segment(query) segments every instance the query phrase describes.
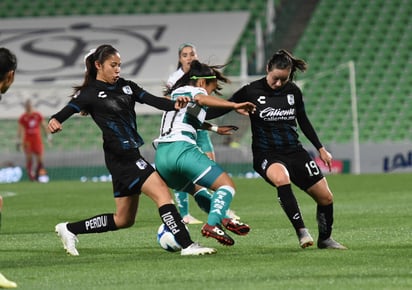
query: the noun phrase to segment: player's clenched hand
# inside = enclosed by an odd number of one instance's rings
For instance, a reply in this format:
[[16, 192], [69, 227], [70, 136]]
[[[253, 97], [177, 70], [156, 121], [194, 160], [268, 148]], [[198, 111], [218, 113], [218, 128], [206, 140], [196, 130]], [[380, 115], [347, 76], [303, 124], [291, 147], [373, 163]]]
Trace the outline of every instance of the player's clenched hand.
[[48, 129], [52, 134], [55, 133], [56, 133], [62, 130], [63, 128], [61, 123], [54, 118], [50, 119], [50, 120], [48, 124]]
[[175, 109], [178, 110], [184, 108], [190, 100], [190, 98], [188, 97], [183, 96], [179, 96], [175, 101]]

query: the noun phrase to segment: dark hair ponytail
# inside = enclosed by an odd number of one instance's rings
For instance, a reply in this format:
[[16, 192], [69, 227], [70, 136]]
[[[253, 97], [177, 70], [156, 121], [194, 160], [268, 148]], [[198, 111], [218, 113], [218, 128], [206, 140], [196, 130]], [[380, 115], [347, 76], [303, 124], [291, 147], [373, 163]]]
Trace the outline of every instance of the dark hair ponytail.
[[297, 69], [303, 72], [307, 70], [307, 65], [305, 61], [301, 59], [299, 59], [295, 57], [289, 52], [283, 49], [281, 49], [272, 55], [267, 64], [267, 70], [268, 72], [276, 68], [277, 69], [284, 69], [291, 68], [290, 79], [292, 82]]
[[181, 77], [172, 87], [165, 90], [165, 95], [171, 95], [172, 91], [180, 87], [187, 85], [195, 85], [198, 79], [205, 79], [207, 84], [213, 81], [217, 81], [218, 83], [215, 92], [218, 95], [220, 95], [220, 91], [222, 88], [219, 83], [230, 83], [230, 80], [225, 76], [219, 70], [225, 67], [225, 65], [209, 65], [202, 63], [197, 60], [193, 60], [190, 66], [190, 70]]
[[74, 86], [74, 91], [75, 93], [85, 87], [89, 85], [91, 81], [96, 79], [97, 75], [97, 70], [95, 64], [96, 61], [101, 64], [112, 55], [118, 53], [118, 50], [112, 46], [108, 44], [103, 44], [98, 47], [94, 50], [92, 50], [86, 55], [84, 60], [85, 64], [86, 71], [85, 72], [83, 84], [79, 86]]

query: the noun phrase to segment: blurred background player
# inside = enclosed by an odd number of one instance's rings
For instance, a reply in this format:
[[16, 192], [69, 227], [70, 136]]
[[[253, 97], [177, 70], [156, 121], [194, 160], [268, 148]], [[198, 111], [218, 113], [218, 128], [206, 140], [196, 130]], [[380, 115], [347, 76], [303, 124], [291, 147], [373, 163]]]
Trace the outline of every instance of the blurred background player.
[[[0, 50], [0, 101], [2, 97], [2, 94], [6, 92], [10, 87], [14, 81], [15, 72], [17, 67], [17, 59], [15, 55], [7, 48], [1, 47]], [[14, 282], [7, 279], [4, 275], [0, 273], [0, 288], [16, 288], [17, 284]], [[0, 230], [1, 228], [1, 213], [3, 205], [3, 199], [0, 195]]]
[[[24, 105], [26, 111], [19, 117], [18, 124], [18, 130], [17, 134], [18, 142], [18, 147], [22, 147], [25, 155], [27, 175], [31, 181], [38, 181], [40, 175], [44, 176], [46, 172], [44, 166], [44, 146], [42, 138], [42, 130], [44, 133], [49, 143], [51, 142], [51, 135], [48, 130], [47, 125], [41, 113], [37, 111], [35, 111], [30, 100], [27, 100]], [[35, 160], [35, 166], [33, 165]]]
[[[182, 43], [178, 49], [178, 59], [177, 70], [170, 75], [166, 83], [166, 90], [170, 90], [181, 77], [190, 70], [190, 66], [193, 60], [198, 60], [197, 50], [194, 44], [190, 43]], [[189, 194], [185, 192], [174, 190], [175, 199], [184, 222], [187, 224], [201, 224], [202, 222], [190, 214], [189, 209]], [[208, 130], [199, 129], [197, 132], [197, 136], [196, 143], [201, 150], [212, 160], [216, 161], [214, 149]], [[228, 214], [231, 218], [240, 219], [232, 210], [228, 209]], [[204, 188], [200, 190], [208, 191]]]

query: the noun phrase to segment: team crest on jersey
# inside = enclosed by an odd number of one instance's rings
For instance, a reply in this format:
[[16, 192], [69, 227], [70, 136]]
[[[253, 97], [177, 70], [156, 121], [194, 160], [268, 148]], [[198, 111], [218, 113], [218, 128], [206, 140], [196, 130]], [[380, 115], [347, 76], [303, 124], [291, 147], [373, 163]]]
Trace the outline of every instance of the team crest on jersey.
[[294, 105], [295, 103], [294, 96], [293, 94], [289, 94], [288, 93], [287, 98], [289, 105]]
[[124, 93], [128, 95], [132, 95], [133, 93], [133, 92], [130, 86], [126, 85], [128, 86], [124, 86], [122, 89]]
[[141, 159], [138, 159], [136, 162], [136, 164], [140, 170], [142, 170], [146, 168], [147, 166], [147, 162], [146, 164], [145, 160]]

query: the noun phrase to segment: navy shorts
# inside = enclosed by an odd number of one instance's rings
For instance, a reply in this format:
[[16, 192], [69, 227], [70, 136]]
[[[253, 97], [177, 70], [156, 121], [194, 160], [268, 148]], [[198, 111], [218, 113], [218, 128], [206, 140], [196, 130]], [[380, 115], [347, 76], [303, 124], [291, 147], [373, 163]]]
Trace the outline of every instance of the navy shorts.
[[112, 176], [112, 180], [114, 197], [130, 196], [134, 194], [140, 194], [142, 185], [151, 174], [155, 171], [151, 164], [143, 158], [138, 150], [134, 150], [133, 152], [129, 152], [121, 156], [105, 152], [105, 161], [108, 169]]
[[301, 189], [305, 191], [324, 177], [323, 173], [315, 162], [304, 148], [301, 148], [290, 152], [279, 154], [281, 153], [275, 151], [269, 152], [255, 152], [254, 154], [253, 163], [255, 171], [259, 173], [267, 182], [274, 186], [276, 186], [266, 177], [266, 171], [272, 163], [281, 163], [287, 168], [292, 182]]

